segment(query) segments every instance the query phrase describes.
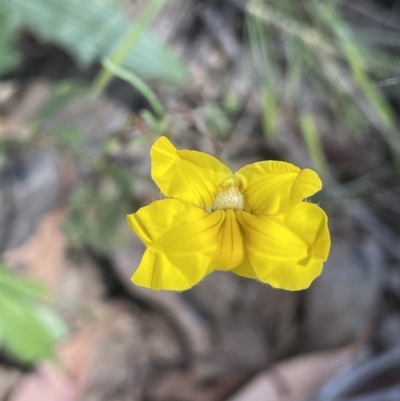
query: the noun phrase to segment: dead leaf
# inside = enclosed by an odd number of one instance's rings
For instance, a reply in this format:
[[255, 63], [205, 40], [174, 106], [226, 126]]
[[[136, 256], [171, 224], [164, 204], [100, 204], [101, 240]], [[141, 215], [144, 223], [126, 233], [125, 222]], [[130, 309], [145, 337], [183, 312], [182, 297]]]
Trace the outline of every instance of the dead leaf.
[[54, 366], [48, 363], [44, 363], [38, 368], [36, 372], [27, 376], [20, 385], [15, 393], [10, 399], [10, 401], [30, 401], [34, 400], [47, 401], [73, 401], [77, 400], [78, 391], [76, 383], [69, 379], [59, 370]]
[[58, 209], [49, 213], [42, 218], [34, 235], [25, 243], [21, 246], [4, 252], [4, 259], [7, 264], [17, 267], [22, 267], [27, 276], [33, 279], [43, 282], [48, 285], [51, 289], [56, 290], [59, 286], [64, 273], [66, 240], [60, 226], [65, 216], [65, 209]]
[[342, 367], [351, 361], [359, 347], [359, 343], [353, 344], [334, 351], [320, 352], [293, 358], [277, 364], [267, 371], [260, 374], [249, 383], [228, 401], [303, 401], [324, 384]]

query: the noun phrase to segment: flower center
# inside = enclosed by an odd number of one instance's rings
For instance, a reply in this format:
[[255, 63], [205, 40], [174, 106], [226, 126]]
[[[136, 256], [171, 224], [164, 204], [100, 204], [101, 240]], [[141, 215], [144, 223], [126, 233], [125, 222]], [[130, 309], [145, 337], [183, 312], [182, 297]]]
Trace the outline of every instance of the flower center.
[[237, 183], [235, 183], [233, 179], [229, 179], [231, 180], [226, 181], [221, 185], [220, 190], [215, 197], [212, 207], [212, 210], [223, 209], [233, 209], [244, 210], [244, 199], [242, 194]]

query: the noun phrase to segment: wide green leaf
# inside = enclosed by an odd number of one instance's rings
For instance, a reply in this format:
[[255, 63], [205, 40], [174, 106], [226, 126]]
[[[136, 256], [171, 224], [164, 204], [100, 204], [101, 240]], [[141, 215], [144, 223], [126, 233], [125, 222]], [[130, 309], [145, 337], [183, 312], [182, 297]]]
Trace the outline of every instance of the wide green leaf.
[[0, 346], [4, 347], [15, 357], [19, 360], [25, 363], [32, 363], [38, 360], [54, 358], [54, 346], [57, 341], [64, 337], [67, 332], [66, 326], [57, 314], [49, 307], [42, 303], [39, 297], [47, 292], [42, 285], [20, 278], [14, 276], [8, 272], [4, 265], [0, 265]]
[[18, 33], [15, 28], [12, 27], [5, 14], [0, 12], [0, 74], [7, 72], [16, 66], [20, 60], [20, 56], [13, 47], [13, 43], [16, 38]]
[[[18, 26], [26, 26], [39, 33], [44, 37], [63, 46], [76, 56], [84, 65], [96, 60], [102, 60], [113, 52], [130, 27], [133, 22], [110, 3], [103, 0], [11, 0], [0, 0], [0, 11]], [[165, 80], [178, 82], [185, 78], [186, 72], [184, 64], [161, 44], [151, 32], [145, 31], [140, 36], [134, 47], [123, 62], [123, 66], [134, 71], [139, 75], [145, 78]]]

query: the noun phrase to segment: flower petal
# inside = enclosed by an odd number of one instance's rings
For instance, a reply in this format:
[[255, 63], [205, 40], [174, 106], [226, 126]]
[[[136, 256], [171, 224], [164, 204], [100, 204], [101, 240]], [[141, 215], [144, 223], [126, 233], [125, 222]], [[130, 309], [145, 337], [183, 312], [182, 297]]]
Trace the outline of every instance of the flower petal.
[[134, 284], [156, 290], [163, 290], [182, 291], [191, 288], [207, 275], [207, 264], [209, 261], [205, 260], [204, 255], [196, 254], [190, 256], [190, 262], [187, 258], [184, 264], [177, 262], [176, 258], [170, 256], [150, 248], [145, 251], [139, 266], [131, 278]]
[[234, 212], [231, 208], [226, 210], [216, 210], [211, 214], [221, 214], [223, 217], [223, 222], [221, 225], [218, 240], [217, 250], [211, 262], [211, 268], [214, 270], [224, 270], [226, 271], [236, 267], [242, 262], [244, 253], [244, 246], [241, 231]]
[[231, 269], [231, 272], [243, 277], [253, 279], [257, 279], [257, 276], [256, 276], [252, 267], [249, 260], [247, 253], [245, 253], [244, 257], [240, 265], [233, 269]]
[[223, 219], [220, 214], [206, 212], [200, 208], [183, 201], [174, 199], [164, 199], [153, 203], [128, 216], [128, 225], [148, 247], [137, 270], [132, 277], [133, 283], [157, 290], [163, 289], [168, 290], [185, 290], [196, 284], [208, 273], [211, 260], [216, 251], [219, 232]]
[[245, 197], [245, 211], [249, 213], [257, 215], [266, 214], [277, 215], [288, 211], [291, 207], [317, 192], [322, 188], [322, 184], [317, 174], [313, 171], [309, 169], [299, 170], [301, 169], [289, 163], [277, 161], [265, 161], [251, 164], [244, 167], [237, 171], [234, 175], [236, 181], [241, 183]]
[[326, 258], [329, 251], [330, 242], [326, 215], [318, 206], [303, 202], [292, 209], [288, 214], [280, 216], [255, 216], [245, 212], [237, 212], [238, 219], [246, 234], [246, 247], [251, 265], [258, 279], [274, 287], [289, 290], [299, 290], [308, 288], [311, 283], [322, 271], [323, 262]]
[[322, 259], [324, 262], [328, 257], [330, 249], [330, 236], [328, 226], [328, 219], [324, 211], [317, 205], [307, 202], [301, 202], [291, 209], [290, 213], [287, 214], [285, 221], [288, 227], [289, 227], [306, 241], [310, 245], [312, 257]]
[[160, 137], [154, 144], [151, 150], [152, 165], [151, 170], [152, 177], [164, 195], [180, 199], [202, 207], [205, 209], [210, 209], [217, 191], [217, 187], [232, 176], [232, 172], [222, 163], [212, 156], [201, 152], [185, 150], [177, 150], [166, 137]]

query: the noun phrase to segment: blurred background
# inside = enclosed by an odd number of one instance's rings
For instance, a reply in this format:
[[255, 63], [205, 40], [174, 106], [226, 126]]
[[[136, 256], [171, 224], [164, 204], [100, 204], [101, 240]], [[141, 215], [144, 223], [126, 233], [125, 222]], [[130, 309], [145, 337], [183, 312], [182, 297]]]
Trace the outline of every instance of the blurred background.
[[[260, 0], [256, 1], [234, 0], [0, 0], [0, 401], [129, 401], [400, 401], [400, 139], [400, 2], [396, 0]], [[186, 293], [156, 292], [134, 286], [129, 279], [142, 257], [143, 247], [126, 225], [124, 217], [161, 196], [150, 176], [149, 148], [159, 135], [167, 135], [178, 148], [195, 149], [214, 154], [234, 170], [254, 161], [276, 159], [315, 169], [323, 179], [325, 189], [313, 198], [329, 215], [333, 249], [322, 276], [306, 291], [285, 292], [230, 274], [213, 274]]]

